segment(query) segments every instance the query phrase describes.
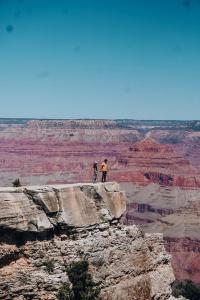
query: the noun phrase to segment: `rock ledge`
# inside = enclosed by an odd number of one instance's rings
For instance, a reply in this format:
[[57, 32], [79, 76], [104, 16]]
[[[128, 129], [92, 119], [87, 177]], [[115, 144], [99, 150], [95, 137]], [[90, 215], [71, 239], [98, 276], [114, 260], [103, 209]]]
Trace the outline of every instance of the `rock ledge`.
[[[65, 269], [72, 262], [84, 259], [88, 259], [90, 271], [94, 281], [101, 291], [99, 299], [106, 300], [164, 300], [171, 299], [171, 284], [174, 280], [174, 276], [170, 262], [170, 257], [165, 251], [161, 234], [151, 234], [145, 235], [136, 225], [126, 226], [120, 223], [120, 219], [126, 208], [126, 199], [124, 194], [117, 183], [109, 183], [99, 184], [79, 184], [29, 187], [17, 188], [0, 188], [0, 299], [12, 300], [56, 300], [58, 291], [63, 282], [70, 282]], [[47, 267], [50, 261], [53, 269], [49, 272]], [[50, 231], [51, 235], [47, 235]]]

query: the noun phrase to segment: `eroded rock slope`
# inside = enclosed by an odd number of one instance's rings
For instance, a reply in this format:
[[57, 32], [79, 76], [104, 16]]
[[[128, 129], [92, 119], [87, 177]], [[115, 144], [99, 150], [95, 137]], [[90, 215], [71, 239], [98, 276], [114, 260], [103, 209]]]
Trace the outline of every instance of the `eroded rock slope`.
[[[0, 188], [0, 195], [0, 299], [13, 299], [17, 300], [28, 299], [57, 299], [57, 293], [63, 282], [69, 282], [65, 269], [71, 262], [85, 259], [89, 260], [89, 268], [94, 281], [101, 290], [100, 299], [126, 300], [171, 299], [171, 283], [175, 280], [169, 259], [169, 255], [164, 250], [162, 235], [158, 234], [143, 234], [136, 225], [126, 226], [121, 224], [120, 219], [126, 209], [126, 201], [124, 193], [120, 191], [119, 185], [115, 183], [107, 183], [105, 184], [79, 184], [71, 185], [13, 188]], [[50, 261], [52, 265], [50, 271], [48, 267]]]
[[197, 283], [200, 283], [200, 217], [200, 189], [188, 188], [183, 189], [179, 187], [167, 186], [161, 186], [157, 184], [150, 184], [144, 187], [134, 184], [127, 183], [121, 185], [126, 190], [127, 200], [127, 209], [125, 221], [126, 224], [135, 224], [140, 225], [145, 232], [158, 232], [163, 233], [165, 242], [166, 249], [172, 256], [172, 264], [175, 274], [177, 280], [183, 280], [187, 279]]

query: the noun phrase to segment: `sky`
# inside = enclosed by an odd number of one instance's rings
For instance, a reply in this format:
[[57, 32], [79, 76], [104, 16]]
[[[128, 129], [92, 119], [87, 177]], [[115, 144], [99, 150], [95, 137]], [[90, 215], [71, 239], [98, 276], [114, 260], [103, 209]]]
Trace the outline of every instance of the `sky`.
[[101, 118], [118, 119], [122, 118], [137, 119], [164, 119], [189, 120], [200, 119], [200, 0], [0, 0], [0, 117], [26, 118]]

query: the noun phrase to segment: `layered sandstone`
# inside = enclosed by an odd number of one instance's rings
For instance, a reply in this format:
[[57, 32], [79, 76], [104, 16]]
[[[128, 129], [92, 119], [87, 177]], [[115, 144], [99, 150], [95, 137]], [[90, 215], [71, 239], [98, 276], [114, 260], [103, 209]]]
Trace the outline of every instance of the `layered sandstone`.
[[0, 188], [0, 230], [14, 230], [17, 232], [31, 232], [40, 233], [51, 230], [58, 227], [83, 227], [94, 225], [102, 222], [120, 218], [125, 210], [126, 205], [124, 195], [119, 189], [119, 185], [115, 183], [107, 183], [106, 185], [102, 184], [95, 185], [79, 184], [47, 186], [30, 186], [18, 188]]
[[[137, 182], [141, 184], [148, 184], [149, 180], [155, 182], [160, 182], [159, 178], [173, 176], [173, 185], [180, 186], [195, 187], [200, 185], [199, 181], [200, 175], [199, 168], [200, 140], [198, 125], [187, 123], [151, 121], [147, 122], [126, 120], [48, 120], [10, 121], [6, 123], [0, 120], [0, 175], [1, 185], [10, 186], [15, 178], [20, 177], [23, 184], [47, 184], [81, 182], [91, 181], [92, 173], [91, 166], [94, 160], [100, 162], [107, 157], [111, 166], [109, 174], [110, 180], [115, 180], [119, 182]], [[168, 180], [164, 180], [165, 184], [169, 184]]]
[[[14, 188], [0, 188], [0, 228], [2, 232], [0, 247], [0, 299], [38, 299], [56, 299], [57, 291], [63, 282], [69, 282], [65, 269], [71, 262], [83, 259], [88, 259], [91, 273], [95, 282], [101, 289], [100, 299], [133, 299], [137, 300], [160, 299], [172, 299], [170, 284], [174, 281], [174, 277], [169, 258], [164, 249], [162, 234], [149, 234], [145, 235], [135, 226], [126, 226], [119, 223], [120, 219], [126, 208], [125, 203], [125, 197], [116, 183], [108, 183], [104, 184], [82, 184], [53, 186]], [[49, 272], [47, 266], [49, 261], [53, 262], [53, 270]]]
[[197, 283], [200, 283], [200, 234], [199, 230], [200, 224], [200, 189], [183, 189], [179, 187], [167, 186], [161, 186], [153, 183], [147, 186], [143, 187], [133, 184], [127, 183], [122, 187], [127, 190], [127, 200], [128, 198], [127, 211], [125, 221], [126, 224], [137, 224], [141, 226], [145, 232], [158, 232], [163, 233], [165, 241], [166, 250], [172, 255], [172, 263], [175, 273], [176, 279], [181, 280], [189, 279]]
[[[0, 179], [1, 185], [10, 186], [15, 178], [19, 178], [23, 185], [39, 185], [79, 182], [91, 182], [92, 174], [92, 165], [95, 160], [99, 162], [108, 157], [109, 165], [108, 179], [119, 182], [125, 183], [125, 189], [129, 194], [129, 200], [131, 204], [127, 207], [129, 215], [129, 222], [144, 223], [148, 232], [163, 232], [166, 240], [166, 248], [173, 256], [173, 265], [178, 279], [188, 278], [200, 283], [199, 266], [200, 255], [198, 250], [199, 236], [192, 237], [199, 230], [198, 215], [196, 218], [196, 209], [192, 204], [198, 205], [200, 185], [200, 121], [152, 121], [118, 120], [13, 120], [0, 119]], [[139, 200], [134, 191], [129, 193], [133, 183], [140, 187], [143, 192], [138, 192]], [[50, 213], [52, 225], [54, 224], [54, 213]], [[36, 228], [34, 222], [28, 225], [31, 229]], [[172, 218], [167, 226], [168, 221], [162, 218]], [[187, 198], [187, 206], [183, 204]]]

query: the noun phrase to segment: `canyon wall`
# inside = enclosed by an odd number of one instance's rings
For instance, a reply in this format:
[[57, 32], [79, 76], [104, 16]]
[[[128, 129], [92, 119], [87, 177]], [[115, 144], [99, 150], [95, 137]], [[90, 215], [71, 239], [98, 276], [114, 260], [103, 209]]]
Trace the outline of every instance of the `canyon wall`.
[[[198, 216], [199, 212], [200, 186], [200, 121], [146, 121], [124, 120], [38, 120], [0, 119], [0, 185], [10, 187], [15, 178], [20, 178], [22, 185], [39, 185], [81, 182], [91, 182], [92, 174], [92, 165], [95, 160], [99, 163], [107, 157], [109, 165], [108, 180], [122, 183], [128, 197], [127, 215], [129, 224], [140, 224], [146, 232], [160, 232], [164, 233], [166, 250], [173, 256], [172, 262], [177, 279], [191, 279], [200, 284], [200, 265], [199, 238], [198, 234], [199, 228]], [[101, 174], [97, 175], [99, 182]]]
[[126, 183], [121, 185], [127, 192], [127, 199], [128, 199], [126, 216], [124, 222], [127, 224], [138, 224], [146, 232], [158, 232], [163, 233], [165, 241], [166, 250], [172, 255], [172, 264], [175, 274], [177, 280], [182, 280], [189, 279], [196, 283], [200, 283], [200, 217], [200, 193], [199, 189], [193, 189], [168, 186], [161, 186], [157, 184], [150, 184], [144, 187], [134, 184]]
[[110, 169], [109, 180], [115, 180], [119, 182], [137, 182], [141, 184], [147, 184], [152, 181], [168, 184], [169, 178], [172, 178], [171, 184], [178, 186], [200, 187], [200, 163], [198, 158], [200, 153], [200, 134], [198, 123], [167, 122], [163, 124], [158, 121], [148, 123], [135, 121], [83, 120], [31, 120], [27, 121], [19, 120], [0, 120], [0, 178], [1, 186], [11, 186], [14, 179], [19, 176], [23, 185], [83, 182], [91, 181], [92, 173], [91, 167], [94, 160], [100, 162], [107, 157], [109, 161]]
[[89, 270], [95, 283], [100, 289], [100, 298], [110, 300], [123, 300], [174, 299], [171, 295], [171, 283], [175, 280], [168, 255], [164, 248], [164, 243], [161, 234], [144, 234], [136, 225], [128, 226], [121, 224], [120, 220], [126, 209], [126, 199], [124, 194], [116, 183], [107, 183], [105, 184], [79, 184], [44, 186], [28, 186], [21, 188], [0, 188], [0, 299], [23, 300], [27, 299], [40, 300], [57, 299], [58, 292], [63, 283], [70, 283], [65, 269], [73, 262], [84, 260], [89, 261]]

